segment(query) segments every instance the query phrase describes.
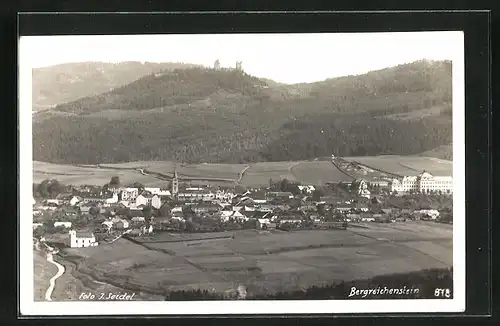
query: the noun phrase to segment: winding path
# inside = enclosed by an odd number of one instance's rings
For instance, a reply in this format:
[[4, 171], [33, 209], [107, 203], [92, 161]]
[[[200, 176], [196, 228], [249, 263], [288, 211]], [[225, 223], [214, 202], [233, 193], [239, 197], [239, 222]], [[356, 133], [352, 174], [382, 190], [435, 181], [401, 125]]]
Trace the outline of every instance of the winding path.
[[58, 278], [64, 274], [65, 271], [65, 267], [53, 260], [53, 256], [52, 252], [48, 252], [47, 255], [47, 261], [48, 261], [53, 264], [58, 268], [58, 271], [55, 276], [53, 276], [50, 280], [50, 284], [45, 294], [45, 300], [48, 301], [52, 301], [51, 296], [55, 286], [55, 282]]
[[235, 180], [235, 184], [239, 184], [245, 175], [246, 171], [252, 166], [248, 165], [240, 172], [239, 171], [239, 175], [237, 180]]
[[130, 233], [132, 230], [130, 229], [128, 230], [126, 230], [126, 231], [119, 235], [115, 238], [112, 240], [106, 242], [109, 244], [110, 244], [114, 242], [125, 235], [126, 234]]
[[[238, 180], [236, 179], [225, 178], [211, 177], [202, 177], [204, 176], [196, 177], [184, 176], [180, 174], [178, 174], [178, 178], [179, 180], [188, 181], [214, 181], [231, 182], [235, 182]], [[174, 177], [166, 175], [162, 173], [150, 171], [143, 169], [132, 169], [138, 172], [142, 174], [142, 175], [154, 177], [154, 178], [165, 181], [170, 181]]]

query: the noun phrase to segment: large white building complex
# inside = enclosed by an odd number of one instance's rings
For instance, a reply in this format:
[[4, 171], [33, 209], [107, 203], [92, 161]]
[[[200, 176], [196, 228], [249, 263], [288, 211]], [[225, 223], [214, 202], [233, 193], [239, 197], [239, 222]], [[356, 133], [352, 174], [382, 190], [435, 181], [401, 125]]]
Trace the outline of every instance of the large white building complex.
[[435, 176], [425, 171], [417, 176], [406, 176], [400, 179], [396, 178], [392, 180], [391, 185], [391, 192], [402, 193], [414, 192], [427, 193], [431, 193], [440, 192], [444, 194], [453, 194], [453, 177], [449, 176]]

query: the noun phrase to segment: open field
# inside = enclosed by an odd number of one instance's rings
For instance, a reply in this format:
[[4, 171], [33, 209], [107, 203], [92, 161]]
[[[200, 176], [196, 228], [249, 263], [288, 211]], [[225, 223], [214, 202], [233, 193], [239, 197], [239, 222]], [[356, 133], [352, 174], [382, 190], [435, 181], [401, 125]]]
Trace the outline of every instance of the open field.
[[238, 173], [242, 171], [246, 166], [242, 164], [189, 164], [177, 163], [166, 161], [139, 161], [137, 162], [133, 162], [113, 164], [100, 164], [100, 166], [104, 168], [117, 169], [129, 168], [127, 169], [137, 169], [141, 168], [152, 171], [169, 175], [173, 175], [174, 169], [176, 170], [179, 175], [189, 177], [201, 177], [224, 178], [230, 178], [234, 179], [238, 177]]
[[453, 148], [452, 144], [448, 145], [443, 145], [428, 151], [421, 153], [420, 156], [433, 157], [441, 159], [450, 160], [454, 159], [453, 158]]
[[246, 172], [244, 177], [242, 178], [241, 183], [242, 186], [253, 187], [257, 187], [262, 186], [269, 185], [269, 179], [273, 179], [275, 181], [286, 178], [291, 181], [296, 181], [295, 177], [291, 171], [292, 167], [300, 163], [298, 162], [260, 162], [249, 165], [251, 166]]
[[[52, 297], [52, 301], [66, 301], [77, 300], [81, 293], [91, 293], [99, 297], [102, 292], [106, 294], [110, 293], [127, 292], [130, 294], [135, 293], [134, 300], [162, 300], [164, 297], [138, 291], [133, 291], [112, 285], [107, 282], [101, 282], [91, 276], [93, 275], [86, 273], [82, 273], [80, 269], [85, 270], [80, 265], [68, 259], [63, 259], [59, 256], [55, 256], [54, 259], [65, 266], [66, 272], [57, 280]], [[91, 250], [95, 248], [87, 248]]]
[[82, 185], [99, 185], [101, 186], [110, 181], [111, 177], [116, 176], [120, 176], [120, 181], [124, 184], [131, 184], [135, 182], [139, 182], [148, 185], [152, 183], [156, 183], [160, 180], [151, 176], [143, 175], [136, 171], [130, 170], [105, 169], [96, 167], [85, 167], [69, 165], [63, 165], [41, 162], [33, 162], [33, 182], [39, 183], [46, 179], [56, 179], [63, 184]]
[[317, 185], [324, 184], [328, 182], [333, 182], [337, 183], [343, 181], [352, 181], [352, 178], [351, 178], [341, 171], [334, 165], [329, 161], [316, 161], [312, 162], [302, 162], [292, 168], [291, 171], [295, 178], [303, 183], [308, 184], [313, 184]]
[[[152, 162], [133, 162], [117, 164], [102, 164], [98, 167], [87, 167], [36, 162], [33, 163], [34, 175], [34, 182], [39, 182], [49, 178], [54, 178], [65, 184], [72, 184], [76, 185], [87, 184], [103, 185], [108, 182], [112, 176], [119, 176], [123, 184], [141, 183], [147, 186], [166, 186], [166, 182], [151, 175], [145, 175], [134, 169], [144, 169], [172, 176], [175, 167], [181, 178], [187, 181], [194, 177], [193, 183], [214, 183], [222, 185], [227, 185], [238, 179], [240, 173], [248, 166], [240, 183], [244, 187], [260, 187], [269, 185], [269, 179], [278, 180], [285, 178], [291, 181], [296, 181], [306, 184], [322, 184], [329, 182], [352, 181], [350, 177], [340, 171], [329, 161], [272, 162], [263, 162], [248, 164], [184, 164], [169, 162]], [[355, 161], [370, 167], [397, 174], [406, 175], [417, 175], [424, 170], [436, 175], [452, 175], [452, 162], [435, 158], [416, 156], [377, 156], [375, 157], [349, 157], [343, 158], [349, 161]], [[374, 176], [381, 174], [375, 171], [369, 175]]]
[[[161, 233], [140, 240], [139, 244], [126, 239], [121, 239], [111, 244], [102, 244], [97, 248], [65, 249], [68, 259], [79, 262], [76, 276], [89, 275], [100, 281], [131, 290], [160, 295], [173, 290], [202, 288], [222, 292], [234, 290], [240, 285], [244, 285], [249, 295], [298, 289], [343, 280], [361, 279], [383, 274], [399, 273], [452, 266], [452, 226], [428, 222], [409, 222], [388, 224], [371, 224], [366, 228], [350, 228], [346, 230], [317, 230], [288, 232], [247, 230], [232, 232], [223, 232], [219, 235], [235, 235], [234, 239], [202, 240], [215, 234], [188, 234], [180, 235]], [[167, 242], [175, 239], [192, 241]]]
[[46, 179], [56, 179], [63, 184], [80, 185], [97, 185], [101, 186], [109, 182], [112, 176], [119, 176], [120, 180], [122, 184], [131, 184], [135, 182], [141, 183], [147, 186], [157, 184], [160, 180], [150, 176], [146, 176], [130, 171], [106, 171], [90, 174], [84, 173], [80, 175], [69, 175], [50, 173], [46, 173], [35, 171], [33, 177], [33, 183], [39, 183]]
[[348, 161], [355, 161], [361, 164], [365, 164], [366, 166], [391, 173], [410, 176], [419, 174], [424, 170], [436, 176], [451, 176], [452, 174], [453, 166], [452, 161], [443, 160], [435, 158], [418, 156], [409, 156], [387, 155], [386, 156], [360, 157], [344, 157], [342, 158]]

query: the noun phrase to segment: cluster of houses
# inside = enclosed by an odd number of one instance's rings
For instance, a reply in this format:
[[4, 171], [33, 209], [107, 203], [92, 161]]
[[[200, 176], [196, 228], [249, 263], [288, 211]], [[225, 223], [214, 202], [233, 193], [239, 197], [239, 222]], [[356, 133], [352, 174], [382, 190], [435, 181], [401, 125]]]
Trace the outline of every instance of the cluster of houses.
[[[348, 222], [391, 222], [413, 218], [436, 219], [440, 216], [438, 210], [421, 210], [415, 211], [396, 209], [371, 209], [369, 203], [378, 198], [370, 198], [367, 181], [361, 179], [351, 183], [351, 190], [357, 194], [359, 200], [334, 200], [330, 197], [322, 197], [315, 201], [310, 194], [315, 190], [314, 186], [300, 186], [301, 195], [295, 195], [290, 192], [272, 191], [268, 189], [252, 189], [240, 194], [229, 188], [219, 188], [215, 190], [207, 186], [190, 186], [179, 189], [178, 180], [174, 179], [171, 189], [148, 187], [109, 187], [105, 189], [97, 187], [81, 187], [68, 194], [61, 194], [52, 199], [46, 199], [33, 207], [34, 218], [45, 212], [53, 213], [63, 211], [68, 220], [61, 218], [54, 222], [54, 227], [68, 229], [69, 245], [73, 247], [88, 247], [97, 245], [96, 235], [113, 235], [126, 233], [130, 236], [140, 236], [164, 229], [166, 225], [171, 226], [173, 221], [181, 223], [197, 218], [217, 221], [221, 224], [227, 223], [243, 225], [250, 220], [256, 229], [290, 228], [346, 228]], [[75, 229], [71, 221], [83, 215], [106, 216], [102, 220], [94, 219], [92, 232], [82, 232]], [[41, 227], [41, 223], [33, 223], [34, 228]], [[149, 213], [145, 213], [145, 208], [149, 208]]]

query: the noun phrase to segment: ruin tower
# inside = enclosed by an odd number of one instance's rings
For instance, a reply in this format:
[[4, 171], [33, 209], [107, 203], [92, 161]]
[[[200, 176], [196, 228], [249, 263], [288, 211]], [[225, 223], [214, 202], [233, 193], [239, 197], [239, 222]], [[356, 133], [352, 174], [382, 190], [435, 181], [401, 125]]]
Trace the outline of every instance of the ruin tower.
[[241, 61], [237, 61], [236, 64], [236, 71], [240, 71], [241, 72], [243, 71], [242, 67], [242, 63]]
[[217, 59], [214, 63], [214, 69], [216, 70], [220, 70], [220, 61]]

